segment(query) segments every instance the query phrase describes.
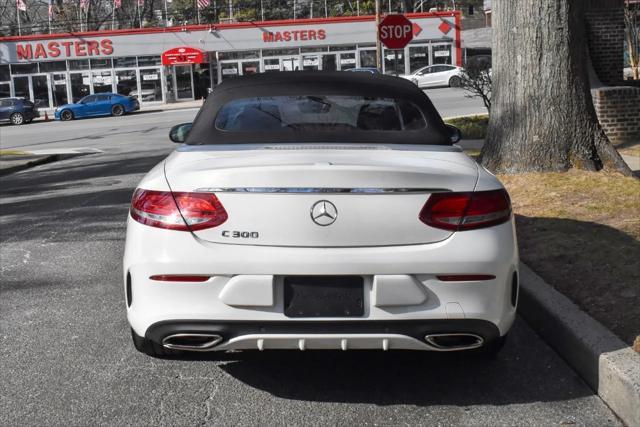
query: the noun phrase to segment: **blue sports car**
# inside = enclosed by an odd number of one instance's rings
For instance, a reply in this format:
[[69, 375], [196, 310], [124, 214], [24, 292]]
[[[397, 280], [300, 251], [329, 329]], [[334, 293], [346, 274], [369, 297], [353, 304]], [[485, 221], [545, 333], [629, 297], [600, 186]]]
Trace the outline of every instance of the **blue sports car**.
[[139, 101], [135, 98], [114, 93], [100, 93], [86, 96], [77, 103], [73, 104], [66, 104], [58, 107], [55, 112], [55, 119], [65, 121], [71, 120], [77, 118], [91, 117], [111, 115], [116, 116], [121, 116], [127, 113], [140, 109]]

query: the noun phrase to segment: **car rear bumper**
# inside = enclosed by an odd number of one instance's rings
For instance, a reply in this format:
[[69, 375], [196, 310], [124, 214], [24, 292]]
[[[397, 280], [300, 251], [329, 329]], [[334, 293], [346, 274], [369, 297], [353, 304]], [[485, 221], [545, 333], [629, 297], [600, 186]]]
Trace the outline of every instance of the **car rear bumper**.
[[[207, 243], [196, 238], [190, 233], [152, 228], [129, 219], [124, 260], [124, 272], [128, 319], [136, 334], [159, 339], [154, 330], [160, 325], [202, 324], [216, 329], [234, 322], [246, 322], [256, 325], [278, 325], [276, 329], [263, 331], [247, 329], [242, 339], [233, 331], [234, 343], [230, 343], [225, 333], [224, 342], [215, 349], [256, 348], [260, 339], [267, 348], [288, 348], [303, 338], [309, 348], [331, 348], [345, 339], [357, 348], [381, 348], [384, 339], [391, 340], [392, 348], [430, 349], [422, 336], [428, 328], [410, 335], [387, 328], [366, 330], [361, 324], [390, 324], [400, 321], [442, 326], [444, 332], [451, 332], [447, 325], [454, 325], [457, 333], [478, 332], [472, 327], [458, 329], [458, 321], [486, 323], [495, 326], [496, 334], [483, 332], [479, 335], [488, 340], [506, 334], [515, 318], [518, 258], [513, 221], [495, 227], [456, 233], [442, 242], [422, 245], [346, 248], [271, 247]], [[296, 275], [361, 275], [364, 283], [364, 312], [363, 316], [344, 318], [290, 318], [284, 315], [284, 277]], [[208, 275], [210, 279], [197, 283], [155, 281], [151, 275]], [[491, 274], [494, 280], [447, 282], [437, 279], [441, 274]], [[352, 325], [342, 332], [331, 333], [331, 324]], [[317, 330], [331, 336], [317, 337]], [[311, 338], [322, 338], [323, 344]], [[272, 335], [268, 343], [265, 334]]]
[[[158, 322], [148, 328], [145, 337], [154, 342], [164, 344], [179, 343], [179, 338], [192, 335], [216, 337], [216, 343], [195, 351], [294, 349], [302, 350], [329, 349], [355, 350], [360, 349], [453, 351], [477, 348], [492, 342], [499, 338], [500, 332], [493, 323], [483, 320], [455, 319], [453, 320], [367, 321], [272, 321], [268, 322], [226, 321], [193, 321], [187, 320]], [[449, 342], [437, 341], [438, 337], [449, 336]], [[460, 337], [459, 342], [452, 339], [456, 337]]]

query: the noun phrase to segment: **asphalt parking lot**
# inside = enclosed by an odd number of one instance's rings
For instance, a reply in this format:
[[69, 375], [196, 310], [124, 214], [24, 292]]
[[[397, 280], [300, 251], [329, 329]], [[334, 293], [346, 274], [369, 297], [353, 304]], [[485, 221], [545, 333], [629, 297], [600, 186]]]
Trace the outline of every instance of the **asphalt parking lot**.
[[153, 424], [188, 425], [376, 424], [513, 425], [620, 425], [616, 417], [588, 387], [521, 319], [517, 320], [507, 344], [496, 360], [486, 361], [463, 356], [405, 352], [251, 352], [214, 355], [204, 359], [159, 360], [142, 355], [133, 349], [126, 320], [121, 271], [126, 216], [131, 195], [139, 179], [174, 148], [166, 136], [171, 125], [192, 119], [194, 109], [60, 123], [41, 123], [28, 126], [0, 128], [1, 148], [41, 149], [96, 148], [103, 152], [76, 157], [0, 178], [0, 363], [3, 379], [0, 383], [0, 425], [149, 425]]

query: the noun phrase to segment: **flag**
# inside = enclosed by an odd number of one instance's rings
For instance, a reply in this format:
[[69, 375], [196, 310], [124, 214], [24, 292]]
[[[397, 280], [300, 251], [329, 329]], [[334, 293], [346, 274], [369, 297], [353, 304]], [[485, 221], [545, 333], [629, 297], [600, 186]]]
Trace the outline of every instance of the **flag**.
[[198, 9], [202, 9], [209, 6], [210, 4], [210, 0], [197, 0], [197, 3]]
[[88, 8], [90, 0], [80, 0], [80, 8], [86, 10]]
[[48, 14], [49, 18], [53, 17], [54, 12], [53, 5], [53, 0], [48, 0]]
[[16, 5], [17, 9], [21, 11], [25, 11], [27, 10], [26, 5], [23, 0], [16, 0]]
[[122, 8], [121, 7], [121, 0], [114, 0], [113, 6], [114, 4], [114, 9]]

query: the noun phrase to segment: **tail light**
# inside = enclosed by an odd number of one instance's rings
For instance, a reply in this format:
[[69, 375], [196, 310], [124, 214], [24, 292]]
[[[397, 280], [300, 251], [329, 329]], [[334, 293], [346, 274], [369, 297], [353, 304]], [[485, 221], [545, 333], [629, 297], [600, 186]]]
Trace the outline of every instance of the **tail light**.
[[134, 192], [130, 213], [133, 219], [143, 224], [159, 228], [183, 231], [195, 231], [215, 227], [225, 222], [229, 216], [215, 194], [210, 193], [169, 192], [138, 189]]
[[420, 212], [419, 219], [427, 225], [437, 228], [455, 231], [469, 230], [487, 227], [503, 223], [509, 220], [511, 213], [510, 198], [504, 189], [492, 191], [437, 193], [431, 195]]

